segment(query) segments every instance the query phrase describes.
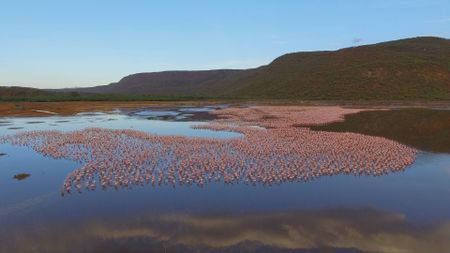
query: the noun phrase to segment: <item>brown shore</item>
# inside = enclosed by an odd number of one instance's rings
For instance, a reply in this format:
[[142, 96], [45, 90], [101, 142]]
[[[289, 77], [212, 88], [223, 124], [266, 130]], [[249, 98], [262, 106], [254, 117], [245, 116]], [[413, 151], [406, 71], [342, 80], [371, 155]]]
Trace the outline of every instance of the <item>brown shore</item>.
[[20, 116], [24, 117], [33, 116], [71, 115], [82, 112], [107, 112], [116, 109], [132, 109], [146, 107], [157, 107], [166, 108], [182, 106], [202, 106], [218, 104], [243, 105], [303, 105], [307, 106], [330, 105], [335, 105], [347, 107], [372, 108], [450, 108], [450, 101], [297, 101], [275, 100], [202, 100], [200, 101], [79, 101], [57, 102], [0, 102], [0, 117], [13, 116]]

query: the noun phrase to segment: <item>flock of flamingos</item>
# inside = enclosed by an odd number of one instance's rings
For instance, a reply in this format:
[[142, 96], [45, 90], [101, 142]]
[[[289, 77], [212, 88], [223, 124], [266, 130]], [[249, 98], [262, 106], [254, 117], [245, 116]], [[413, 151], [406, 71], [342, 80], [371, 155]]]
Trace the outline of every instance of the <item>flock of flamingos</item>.
[[241, 183], [270, 185], [298, 181], [308, 181], [319, 177], [340, 174], [367, 175], [380, 175], [402, 170], [414, 162], [417, 150], [384, 138], [351, 133], [336, 133], [309, 130], [308, 126], [323, 124], [343, 120], [343, 115], [362, 111], [358, 109], [348, 109], [337, 107], [267, 106], [255, 106], [239, 108], [227, 108], [211, 112], [219, 118], [206, 124], [195, 125], [191, 127], [221, 131], [232, 131], [243, 133], [242, 137], [227, 139], [217, 139], [201, 137], [171, 136], [157, 135], [134, 130], [119, 130], [92, 128], [72, 132], [54, 131], [37, 131], [25, 132], [0, 138], [0, 143], [27, 146], [46, 156], [74, 160], [83, 165], [69, 174], [63, 184], [62, 194], [84, 189], [93, 190], [97, 187], [107, 188], [112, 187], [118, 188], [149, 184], [154, 185], [195, 185], [202, 186], [213, 181], [229, 184]]

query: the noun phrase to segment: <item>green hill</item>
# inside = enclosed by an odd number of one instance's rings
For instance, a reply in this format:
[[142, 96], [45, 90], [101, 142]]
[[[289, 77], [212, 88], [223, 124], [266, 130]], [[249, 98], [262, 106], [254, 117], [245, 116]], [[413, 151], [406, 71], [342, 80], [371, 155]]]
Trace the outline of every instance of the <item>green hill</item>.
[[450, 40], [430, 37], [423, 37], [382, 43], [378, 44], [344, 49], [336, 51], [297, 53], [283, 55], [247, 78], [239, 80], [242, 84], [241, 88], [231, 93], [235, 95], [272, 98], [313, 99], [343, 99], [347, 100], [362, 99], [450, 99]]

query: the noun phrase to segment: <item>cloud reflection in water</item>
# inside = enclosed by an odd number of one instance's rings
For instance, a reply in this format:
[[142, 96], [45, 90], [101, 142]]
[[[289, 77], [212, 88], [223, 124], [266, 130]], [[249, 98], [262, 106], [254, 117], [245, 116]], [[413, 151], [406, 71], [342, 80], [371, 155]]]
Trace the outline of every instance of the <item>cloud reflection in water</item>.
[[174, 252], [252, 252], [256, 251], [271, 252], [394, 252], [425, 252], [434, 253], [447, 252], [450, 247], [450, 222], [430, 225], [414, 225], [401, 214], [383, 212], [371, 209], [327, 209], [329, 210], [227, 215], [212, 214], [206, 215], [152, 214], [120, 220], [114, 219], [106, 219], [83, 223], [43, 224], [30, 228], [17, 227], [0, 236], [5, 241], [0, 244], [0, 252]]

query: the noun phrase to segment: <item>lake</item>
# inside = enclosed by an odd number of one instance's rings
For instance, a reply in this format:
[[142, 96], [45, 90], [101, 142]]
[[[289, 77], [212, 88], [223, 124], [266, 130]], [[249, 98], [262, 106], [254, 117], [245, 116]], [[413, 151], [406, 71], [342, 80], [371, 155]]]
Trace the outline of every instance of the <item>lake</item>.
[[[304, 181], [285, 181], [274, 184], [256, 183], [225, 183], [221, 180], [211, 181], [203, 185], [190, 184], [134, 185], [117, 189], [113, 187], [62, 194], [61, 187], [68, 174], [83, 165], [72, 159], [55, 159], [50, 156], [45, 156], [29, 147], [7, 143], [0, 144], [0, 252], [447, 252], [450, 247], [450, 172], [450, 110], [396, 109], [384, 111], [363, 111], [345, 115], [345, 120], [311, 127], [312, 131], [340, 133], [350, 132], [386, 138], [416, 149], [417, 153], [413, 163], [404, 168], [378, 176], [347, 173], [324, 174]], [[71, 116], [25, 117], [0, 117], [0, 137], [33, 131], [53, 131], [70, 132], [94, 127], [113, 130], [128, 129], [160, 136], [182, 136], [195, 139], [233, 140], [246, 138], [243, 132], [207, 128], [208, 121], [217, 119], [209, 113], [228, 106], [214, 107], [150, 108], [104, 112], [81, 113]]]

